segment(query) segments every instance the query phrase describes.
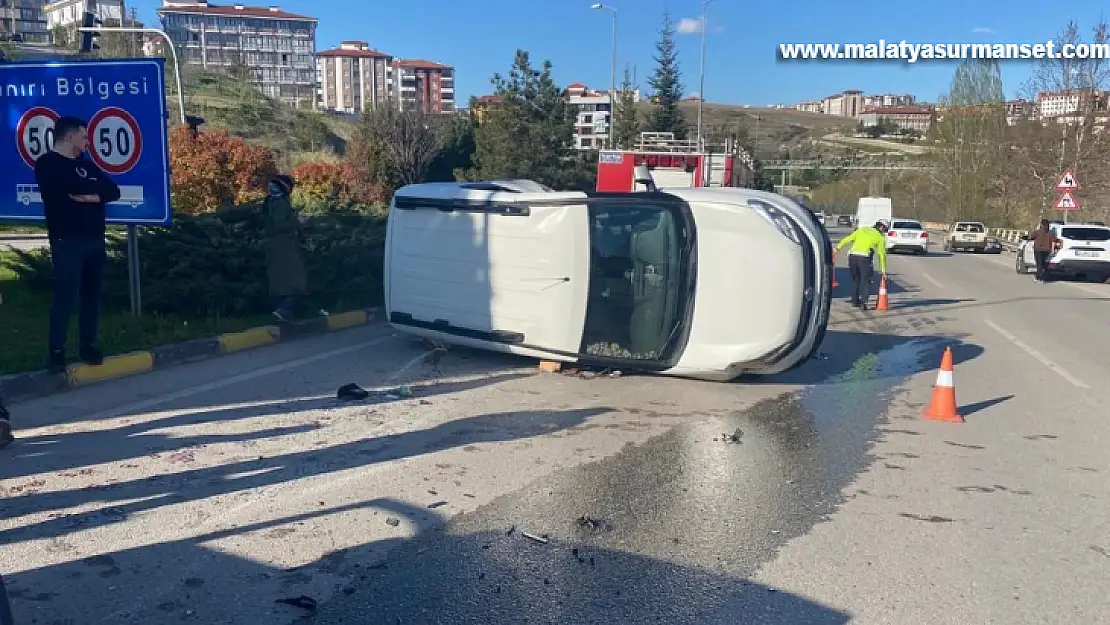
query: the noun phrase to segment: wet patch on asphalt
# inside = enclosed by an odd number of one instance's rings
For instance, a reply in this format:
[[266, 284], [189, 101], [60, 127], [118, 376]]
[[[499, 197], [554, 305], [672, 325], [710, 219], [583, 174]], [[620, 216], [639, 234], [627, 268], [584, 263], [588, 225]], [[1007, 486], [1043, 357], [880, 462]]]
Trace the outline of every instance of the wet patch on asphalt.
[[[919, 339], [858, 359], [850, 370], [800, 392], [766, 400], [733, 415], [689, 423], [602, 460], [567, 469], [451, 520], [444, 528], [401, 543], [387, 555], [387, 570], [370, 576], [356, 574], [356, 588], [324, 604], [312, 623], [376, 622], [501, 623], [563, 623], [734, 623], [741, 614], [744, 622], [848, 622], [842, 614], [785, 593], [772, 607], [767, 588], [746, 580], [787, 543], [830, 517], [845, 499], [841, 491], [875, 460], [869, 451], [875, 440], [891, 430], [879, 430], [892, 396], [935, 350], [937, 342]], [[721, 444], [721, 431], [734, 433], [734, 444]], [[938, 523], [951, 518], [903, 516]]]

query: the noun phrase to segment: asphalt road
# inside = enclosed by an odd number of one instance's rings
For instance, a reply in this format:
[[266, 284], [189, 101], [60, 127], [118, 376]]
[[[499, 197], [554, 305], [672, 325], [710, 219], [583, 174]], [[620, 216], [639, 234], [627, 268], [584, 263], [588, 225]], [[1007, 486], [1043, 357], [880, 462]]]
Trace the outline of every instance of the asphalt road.
[[[0, 563], [20, 623], [522, 623], [1110, 623], [1110, 503], [1106, 380], [1110, 374], [1104, 318], [1110, 285], [1036, 284], [1013, 271], [1011, 256], [938, 255], [893, 258], [890, 311], [861, 313], [838, 301], [822, 357], [778, 379], [719, 384], [636, 376], [585, 378], [535, 373], [530, 362], [453, 349], [437, 363], [420, 345], [374, 326], [93, 387], [14, 407], [22, 440], [0, 455]], [[965, 424], [921, 420], [944, 345], [955, 347], [957, 393]], [[349, 381], [381, 392], [364, 403], [333, 400], [336, 388]], [[318, 602], [315, 612], [275, 601], [303, 596]]]

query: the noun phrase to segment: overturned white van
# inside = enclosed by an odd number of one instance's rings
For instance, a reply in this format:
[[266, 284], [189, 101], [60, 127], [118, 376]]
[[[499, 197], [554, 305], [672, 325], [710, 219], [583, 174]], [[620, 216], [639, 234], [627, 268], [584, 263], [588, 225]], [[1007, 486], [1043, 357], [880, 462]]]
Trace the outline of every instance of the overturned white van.
[[826, 233], [811, 213], [783, 196], [740, 188], [687, 188], [628, 193], [559, 192], [530, 181], [494, 181], [471, 183], [431, 183], [406, 186], [396, 193], [388, 215], [384, 291], [388, 321], [399, 331], [451, 343], [539, 358], [721, 381], [746, 373], [771, 374], [786, 371], [813, 356], [825, 334], [831, 298], [831, 246]]

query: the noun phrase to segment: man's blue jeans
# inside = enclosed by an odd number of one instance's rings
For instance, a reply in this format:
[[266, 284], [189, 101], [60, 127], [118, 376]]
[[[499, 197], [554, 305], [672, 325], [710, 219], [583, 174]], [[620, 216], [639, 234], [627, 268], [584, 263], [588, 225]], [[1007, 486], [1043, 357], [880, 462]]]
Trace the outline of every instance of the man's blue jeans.
[[105, 243], [103, 238], [80, 237], [61, 237], [50, 240], [55, 286], [49, 322], [49, 347], [52, 352], [65, 349], [70, 316], [75, 304], [79, 302], [79, 340], [82, 347], [98, 347], [98, 333], [101, 299], [102, 273], [106, 259]]

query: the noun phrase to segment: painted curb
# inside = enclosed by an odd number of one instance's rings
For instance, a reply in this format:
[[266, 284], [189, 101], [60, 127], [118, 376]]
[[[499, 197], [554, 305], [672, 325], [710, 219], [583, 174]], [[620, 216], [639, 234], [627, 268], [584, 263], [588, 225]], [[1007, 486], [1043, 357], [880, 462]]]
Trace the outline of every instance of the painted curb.
[[198, 362], [225, 355], [349, 328], [367, 325], [378, 317], [379, 308], [344, 312], [282, 326], [262, 326], [238, 332], [157, 347], [151, 349], [107, 357], [102, 365], [73, 364], [68, 367], [65, 375], [51, 374], [45, 370], [7, 376], [0, 380], [0, 394], [7, 403], [16, 403], [59, 393], [67, 390], [184, 364]]

